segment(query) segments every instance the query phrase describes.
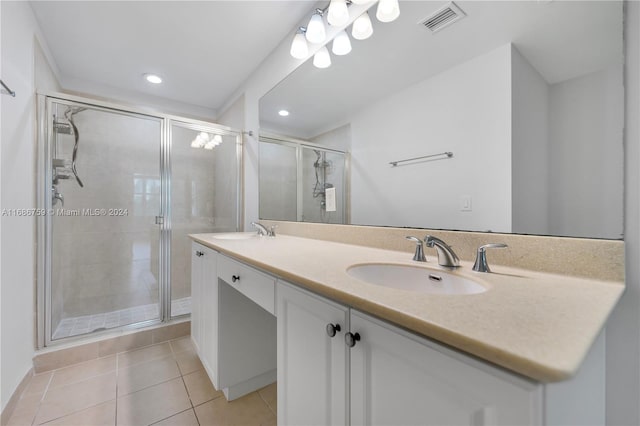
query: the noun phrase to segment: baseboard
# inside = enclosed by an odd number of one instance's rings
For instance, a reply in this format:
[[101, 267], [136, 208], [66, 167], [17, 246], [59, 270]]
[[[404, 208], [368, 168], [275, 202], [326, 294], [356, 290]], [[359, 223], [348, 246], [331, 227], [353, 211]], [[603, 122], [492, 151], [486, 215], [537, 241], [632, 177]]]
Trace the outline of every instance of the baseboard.
[[268, 372], [252, 378], [248, 380], [222, 390], [227, 400], [230, 401], [241, 397], [273, 383], [277, 381], [277, 370], [275, 369]]
[[22, 394], [28, 385], [30, 381], [33, 376], [33, 368], [30, 368], [21, 381], [5, 406], [0, 416], [0, 423], [2, 426], [7, 425], [9, 421]]

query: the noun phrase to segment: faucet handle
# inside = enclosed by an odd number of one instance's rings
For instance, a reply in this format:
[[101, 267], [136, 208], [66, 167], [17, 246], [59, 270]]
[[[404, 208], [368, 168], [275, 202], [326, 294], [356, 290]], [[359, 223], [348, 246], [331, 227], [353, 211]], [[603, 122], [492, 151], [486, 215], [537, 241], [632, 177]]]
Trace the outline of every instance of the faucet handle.
[[508, 246], [502, 243], [492, 243], [480, 246], [477, 251], [477, 256], [473, 268], [474, 271], [481, 272], [491, 272], [491, 271], [487, 262], [486, 255], [486, 249], [491, 248], [507, 248]]
[[413, 259], [414, 261], [425, 262], [427, 261], [424, 252], [423, 244], [422, 240], [414, 236], [406, 236], [405, 238], [416, 243], [416, 247], [415, 252]]
[[276, 236], [275, 229], [278, 228], [278, 225], [271, 225], [269, 228], [268, 233], [267, 231], [267, 236], [271, 237], [275, 237]]

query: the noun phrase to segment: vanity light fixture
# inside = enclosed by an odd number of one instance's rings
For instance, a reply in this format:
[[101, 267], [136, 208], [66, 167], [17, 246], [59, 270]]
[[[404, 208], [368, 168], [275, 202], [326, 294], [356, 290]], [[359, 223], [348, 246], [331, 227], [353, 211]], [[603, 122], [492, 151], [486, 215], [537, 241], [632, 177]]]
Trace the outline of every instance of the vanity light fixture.
[[353, 22], [352, 29], [352, 35], [354, 39], [359, 40], [364, 40], [370, 37], [373, 33], [373, 28], [371, 20], [369, 16], [368, 11], [366, 11], [361, 15]]
[[349, 13], [347, 4], [347, 0], [331, 0], [328, 9], [327, 21], [330, 25], [335, 26], [343, 26], [347, 24], [349, 20]]
[[314, 56], [313, 65], [319, 68], [328, 68], [331, 64], [331, 59], [328, 51], [325, 45], [322, 48], [318, 50]]
[[398, 18], [400, 14], [398, 0], [379, 0], [376, 15], [377, 19], [382, 22], [391, 22]]
[[278, 112], [279, 116], [286, 117], [290, 115], [289, 111], [283, 109]]
[[290, 51], [291, 56], [297, 59], [304, 59], [308, 56], [309, 52], [307, 41], [305, 37], [306, 27], [300, 27], [293, 40]]
[[[349, 22], [349, 12], [348, 7], [352, 4], [362, 5], [375, 3], [375, 0], [330, 0], [329, 5], [323, 9], [316, 8], [306, 28], [301, 26], [296, 33], [292, 42], [290, 52], [291, 56], [297, 59], [306, 59], [309, 54], [309, 47], [307, 41], [314, 44], [324, 44], [327, 36], [323, 15], [327, 12], [327, 20], [330, 25], [339, 27], [344, 26]], [[380, 22], [392, 22], [400, 16], [399, 0], [378, 0], [376, 16]], [[373, 35], [373, 27], [368, 11], [364, 12], [354, 20], [352, 27], [352, 37], [357, 40], [365, 40]], [[351, 50], [351, 43], [346, 31], [342, 30], [334, 37], [332, 51], [335, 55], [347, 55]], [[314, 56], [313, 63], [317, 68], [328, 68], [331, 64], [331, 59], [327, 49], [324, 45]]]
[[326, 38], [326, 31], [323, 19], [324, 12], [320, 9], [316, 9], [316, 11], [309, 21], [305, 34], [306, 39], [311, 43], [320, 44], [324, 42]]
[[332, 51], [335, 55], [339, 55], [339, 56], [348, 54], [352, 49], [350, 40], [346, 32], [342, 29], [336, 36], [333, 41], [332, 47]]
[[157, 84], [163, 83], [162, 82], [162, 78], [159, 76], [154, 74], [150, 74], [148, 73], [143, 75], [146, 81], [150, 83]]

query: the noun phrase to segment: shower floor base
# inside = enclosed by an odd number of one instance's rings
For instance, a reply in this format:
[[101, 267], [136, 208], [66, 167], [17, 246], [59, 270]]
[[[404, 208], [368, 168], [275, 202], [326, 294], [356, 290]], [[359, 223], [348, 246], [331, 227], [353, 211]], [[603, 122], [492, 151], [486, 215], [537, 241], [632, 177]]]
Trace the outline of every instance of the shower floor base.
[[[66, 318], [61, 321], [53, 334], [52, 340], [90, 333], [96, 331], [118, 327], [159, 318], [159, 304], [147, 304], [111, 312], [107, 312], [99, 314]], [[172, 300], [171, 305], [172, 316], [177, 316], [191, 313], [191, 297]]]

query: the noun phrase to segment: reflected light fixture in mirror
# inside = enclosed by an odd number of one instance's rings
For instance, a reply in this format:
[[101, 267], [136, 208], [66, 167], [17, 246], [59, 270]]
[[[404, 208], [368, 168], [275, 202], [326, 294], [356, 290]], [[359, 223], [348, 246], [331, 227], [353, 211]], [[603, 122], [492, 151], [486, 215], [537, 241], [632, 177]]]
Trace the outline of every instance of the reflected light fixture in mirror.
[[342, 26], [347, 24], [349, 20], [349, 13], [346, 0], [331, 0], [328, 10], [327, 20], [330, 25], [335, 26]]
[[286, 117], [290, 115], [289, 111], [282, 109], [284, 110], [280, 110], [278, 113], [279, 116]]
[[350, 40], [346, 32], [342, 29], [333, 40], [332, 51], [334, 54], [339, 56], [348, 54], [352, 49]]
[[318, 68], [328, 68], [331, 64], [331, 59], [328, 51], [325, 45], [319, 50], [314, 54], [313, 65]]
[[361, 15], [353, 22], [352, 29], [352, 35], [354, 39], [359, 40], [364, 40], [370, 37], [373, 33], [373, 27], [369, 15], [367, 11], [366, 11]]
[[398, 0], [380, 0], [377, 8], [376, 17], [379, 21], [384, 22], [391, 22], [398, 18], [400, 14]]
[[324, 12], [320, 9], [316, 9], [316, 11], [311, 18], [307, 26], [307, 29], [305, 33], [306, 38], [310, 43], [319, 44], [323, 43], [326, 38], [326, 31], [324, 23], [322, 16]]
[[304, 33], [306, 32], [306, 28], [300, 27], [293, 40], [290, 51], [291, 56], [297, 59], [304, 59], [308, 56], [309, 52], [308, 45]]

